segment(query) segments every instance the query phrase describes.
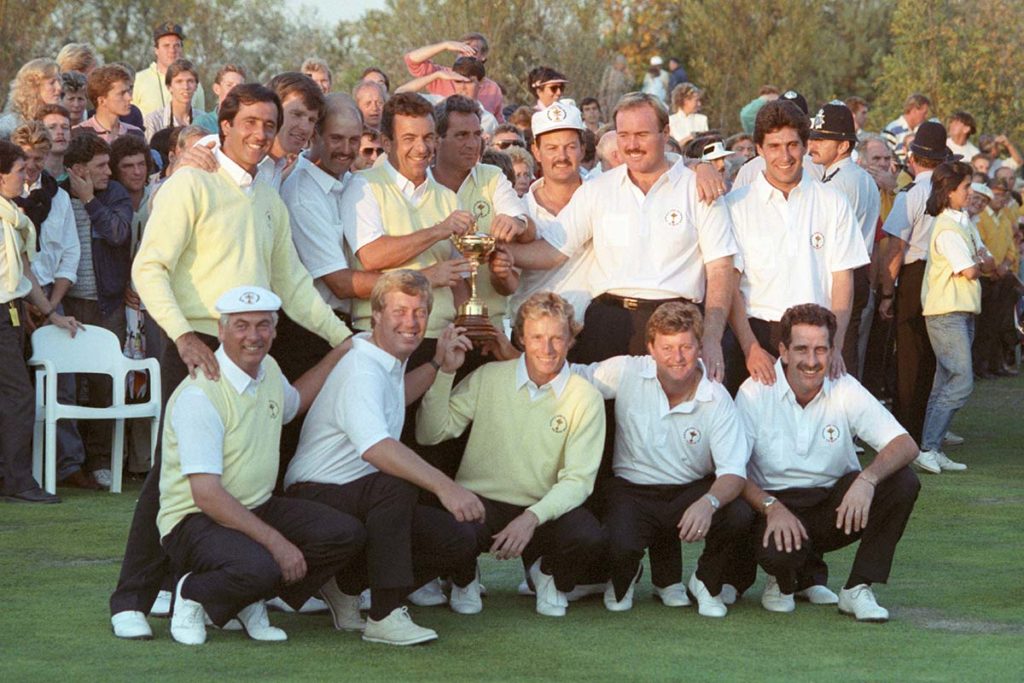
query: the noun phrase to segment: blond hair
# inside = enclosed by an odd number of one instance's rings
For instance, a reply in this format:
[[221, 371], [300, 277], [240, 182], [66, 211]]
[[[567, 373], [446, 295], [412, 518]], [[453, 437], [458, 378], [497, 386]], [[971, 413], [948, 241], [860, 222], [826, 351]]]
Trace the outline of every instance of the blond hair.
[[63, 46], [57, 55], [56, 60], [62, 72], [75, 71], [85, 73], [98, 66], [98, 61], [93, 47], [88, 43], [70, 43]]
[[656, 309], [647, 322], [646, 331], [647, 344], [653, 343], [656, 335], [673, 335], [688, 331], [692, 332], [699, 344], [703, 335], [703, 319], [699, 309], [693, 304], [679, 301], [662, 304]]
[[11, 135], [11, 141], [23, 149], [27, 149], [39, 150], [48, 152], [52, 146], [51, 137], [47, 128], [39, 120], [32, 120], [16, 128]]
[[582, 328], [582, 324], [576, 321], [574, 307], [566, 300], [554, 292], [542, 291], [533, 294], [521, 305], [517, 313], [514, 328], [515, 336], [522, 341], [525, 320], [536, 320], [546, 316], [560, 319], [565, 321], [571, 338], [575, 338]]
[[397, 290], [409, 296], [420, 296], [425, 299], [428, 315], [432, 308], [433, 302], [433, 294], [431, 285], [427, 278], [418, 271], [407, 269], [402, 269], [383, 273], [377, 280], [370, 294], [371, 313], [377, 313], [384, 310], [386, 295]]
[[667, 108], [663, 101], [656, 96], [649, 93], [639, 92], [631, 92], [622, 96], [622, 97], [616, 105], [612, 115], [612, 122], [616, 121], [618, 112], [632, 110], [648, 107], [655, 112], [658, 122], [659, 131], [665, 129], [669, 124], [669, 113]]
[[60, 71], [57, 61], [47, 58], [37, 58], [25, 63], [18, 71], [10, 86], [7, 108], [28, 120], [34, 119], [36, 110], [44, 104], [39, 97], [39, 90], [42, 83], [52, 78], [59, 77]]

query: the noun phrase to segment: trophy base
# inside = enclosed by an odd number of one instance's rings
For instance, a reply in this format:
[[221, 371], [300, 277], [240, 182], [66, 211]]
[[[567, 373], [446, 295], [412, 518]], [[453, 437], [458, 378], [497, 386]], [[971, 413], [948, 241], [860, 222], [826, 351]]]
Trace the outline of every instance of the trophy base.
[[484, 342], [496, 339], [497, 333], [494, 327], [487, 316], [479, 315], [470, 315], [464, 314], [458, 316], [454, 322], [455, 326], [464, 328], [466, 330], [464, 334], [477, 346]]

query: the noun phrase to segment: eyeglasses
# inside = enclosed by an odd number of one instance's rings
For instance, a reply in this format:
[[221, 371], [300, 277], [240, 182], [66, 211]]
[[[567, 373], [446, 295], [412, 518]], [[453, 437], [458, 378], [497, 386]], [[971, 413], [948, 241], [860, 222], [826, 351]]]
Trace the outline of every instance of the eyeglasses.
[[545, 86], [547, 90], [553, 93], [560, 93], [564, 92], [565, 85], [560, 83], [554, 84], [549, 84]]
[[510, 146], [525, 147], [520, 141], [516, 140], [503, 140], [495, 143], [494, 142], [494, 146], [502, 150], [508, 149]]
[[366, 158], [375, 158], [379, 156], [385, 152], [384, 148], [380, 147], [369, 147], [365, 148], [360, 148], [360, 155]]

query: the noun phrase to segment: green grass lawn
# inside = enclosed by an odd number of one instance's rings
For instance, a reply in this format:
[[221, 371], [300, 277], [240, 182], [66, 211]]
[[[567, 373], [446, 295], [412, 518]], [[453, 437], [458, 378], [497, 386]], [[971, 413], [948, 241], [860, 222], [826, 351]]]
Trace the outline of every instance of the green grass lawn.
[[[262, 679], [357, 680], [539, 680], [556, 679], [639, 680], [1018, 681], [1024, 680], [1024, 545], [1021, 528], [1024, 512], [1024, 379], [979, 382], [969, 405], [956, 419], [954, 427], [968, 442], [948, 452], [971, 467], [964, 474], [922, 475], [923, 490], [899, 550], [890, 584], [876, 588], [880, 603], [890, 609], [893, 619], [885, 625], [859, 624], [831, 608], [799, 603], [795, 614], [768, 614], [758, 603], [763, 578], [722, 620], [698, 617], [695, 608], [669, 609], [652, 599], [646, 575], [631, 613], [607, 613], [599, 598], [573, 604], [564, 620], [535, 615], [532, 600], [514, 594], [521, 575], [520, 564], [483, 560], [484, 582], [490, 593], [480, 616], [456, 616], [444, 608], [413, 608], [418, 623], [437, 629], [441, 640], [428, 646], [404, 649], [362, 643], [356, 635], [332, 631], [328, 616], [271, 615], [273, 623], [288, 630], [288, 643], [254, 643], [241, 634], [212, 631], [204, 647], [190, 648], [172, 642], [166, 620], [153, 620], [155, 641], [121, 642], [110, 633], [107, 599], [115, 583], [138, 484], [128, 486], [121, 495], [61, 491], [65, 502], [57, 506], [0, 505], [0, 667], [5, 681], [46, 680]], [[840, 589], [853, 556], [850, 549], [829, 555], [832, 590]], [[684, 548], [686, 578], [692, 570], [698, 548]]]

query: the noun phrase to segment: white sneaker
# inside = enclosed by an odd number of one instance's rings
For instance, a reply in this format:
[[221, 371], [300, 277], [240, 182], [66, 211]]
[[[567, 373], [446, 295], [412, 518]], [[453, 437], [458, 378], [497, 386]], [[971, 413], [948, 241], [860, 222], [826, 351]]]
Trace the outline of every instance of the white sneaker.
[[455, 613], [468, 615], [482, 612], [481, 587], [478, 575], [468, 585], [464, 587], [460, 587], [452, 582], [450, 598], [447, 601], [450, 607]]
[[335, 629], [345, 631], [363, 631], [366, 627], [366, 621], [361, 617], [360, 610], [361, 596], [350, 596], [343, 593], [338, 586], [335, 578], [331, 577], [320, 589], [320, 595], [330, 611]]
[[942, 445], [947, 446], [958, 446], [964, 444], [964, 438], [956, 434], [951, 431], [947, 431], [943, 438]]
[[145, 615], [139, 611], [122, 611], [111, 616], [111, 623], [115, 636], [126, 639], [139, 640], [150, 640], [154, 637]]
[[529, 569], [536, 594], [536, 611], [540, 614], [545, 616], [560, 617], [565, 615], [568, 604], [567, 596], [557, 588], [553, 577], [544, 573], [540, 567], [542, 558], [538, 558]]
[[727, 608], [722, 600], [720, 595], [713, 596], [702, 581], [696, 577], [695, 572], [689, 580], [688, 587], [690, 593], [697, 601], [699, 614], [703, 616], [720, 618], [726, 616], [727, 612]]
[[[314, 614], [327, 612], [328, 608], [327, 603], [315, 596], [308, 599], [300, 608], [297, 612], [301, 614]], [[294, 609], [279, 597], [275, 597], [265, 602], [266, 606], [269, 611], [278, 611], [286, 613], [297, 613]]]
[[686, 591], [686, 587], [684, 583], [680, 582], [661, 588], [653, 585], [653, 593], [666, 607], [686, 607], [692, 604]]
[[922, 471], [939, 475], [942, 471], [936, 456], [937, 451], [921, 451], [913, 463], [915, 467]]
[[769, 611], [783, 613], [793, 612], [795, 609], [795, 602], [793, 594], [788, 594], [782, 593], [774, 576], [768, 575], [764, 590], [761, 597], [762, 606]]
[[606, 587], [606, 583], [596, 583], [594, 584], [579, 584], [566, 594], [567, 599], [570, 603], [584, 598], [595, 595], [603, 595]]
[[635, 582], [631, 582], [627, 591], [621, 600], [616, 600], [616, 592], [612, 581], [608, 581], [603, 594], [604, 605], [608, 611], [617, 612], [629, 611], [633, 606]]
[[722, 585], [722, 590], [720, 594], [720, 597], [725, 605], [730, 606], [736, 603], [738, 596], [737, 589], [732, 585], [726, 583]]
[[363, 641], [403, 646], [419, 644], [438, 639], [437, 633], [431, 629], [420, 627], [413, 622], [407, 607], [403, 606], [394, 610], [384, 619], [377, 621], [371, 618], [367, 619], [366, 627], [362, 637]]
[[250, 638], [257, 641], [272, 642], [287, 641], [287, 635], [285, 631], [271, 625], [264, 601], [260, 600], [240, 610], [237, 617]]
[[517, 589], [517, 594], [521, 596], [534, 596], [535, 594], [533, 590], [526, 579], [523, 579], [520, 583]]
[[953, 461], [941, 451], [935, 451], [935, 458], [942, 471], [962, 471], [967, 469], [967, 465], [959, 462]]
[[407, 596], [408, 600], [414, 605], [423, 607], [430, 606], [440, 606], [448, 603], [448, 599], [444, 592], [440, 579], [436, 578], [417, 589]]
[[98, 484], [104, 488], [109, 489], [112, 484], [112, 473], [110, 469], [100, 469], [92, 471], [93, 477]]
[[838, 603], [838, 596], [825, 585], [813, 585], [794, 593], [797, 598], [808, 601], [812, 604], [819, 605], [834, 605]]
[[181, 592], [184, 582], [191, 573], [187, 573], [179, 581], [176, 587], [173, 612], [171, 619], [170, 633], [177, 642], [188, 645], [201, 645], [206, 641], [205, 610], [199, 602], [183, 598]]
[[150, 615], [154, 617], [164, 618], [170, 616], [172, 594], [170, 591], [160, 590], [151, 607], [150, 611]]
[[866, 584], [860, 584], [850, 589], [843, 588], [840, 592], [838, 600], [838, 610], [842, 613], [854, 616], [859, 621], [885, 623], [889, 617], [888, 611], [877, 604], [876, 600], [870, 585]]

